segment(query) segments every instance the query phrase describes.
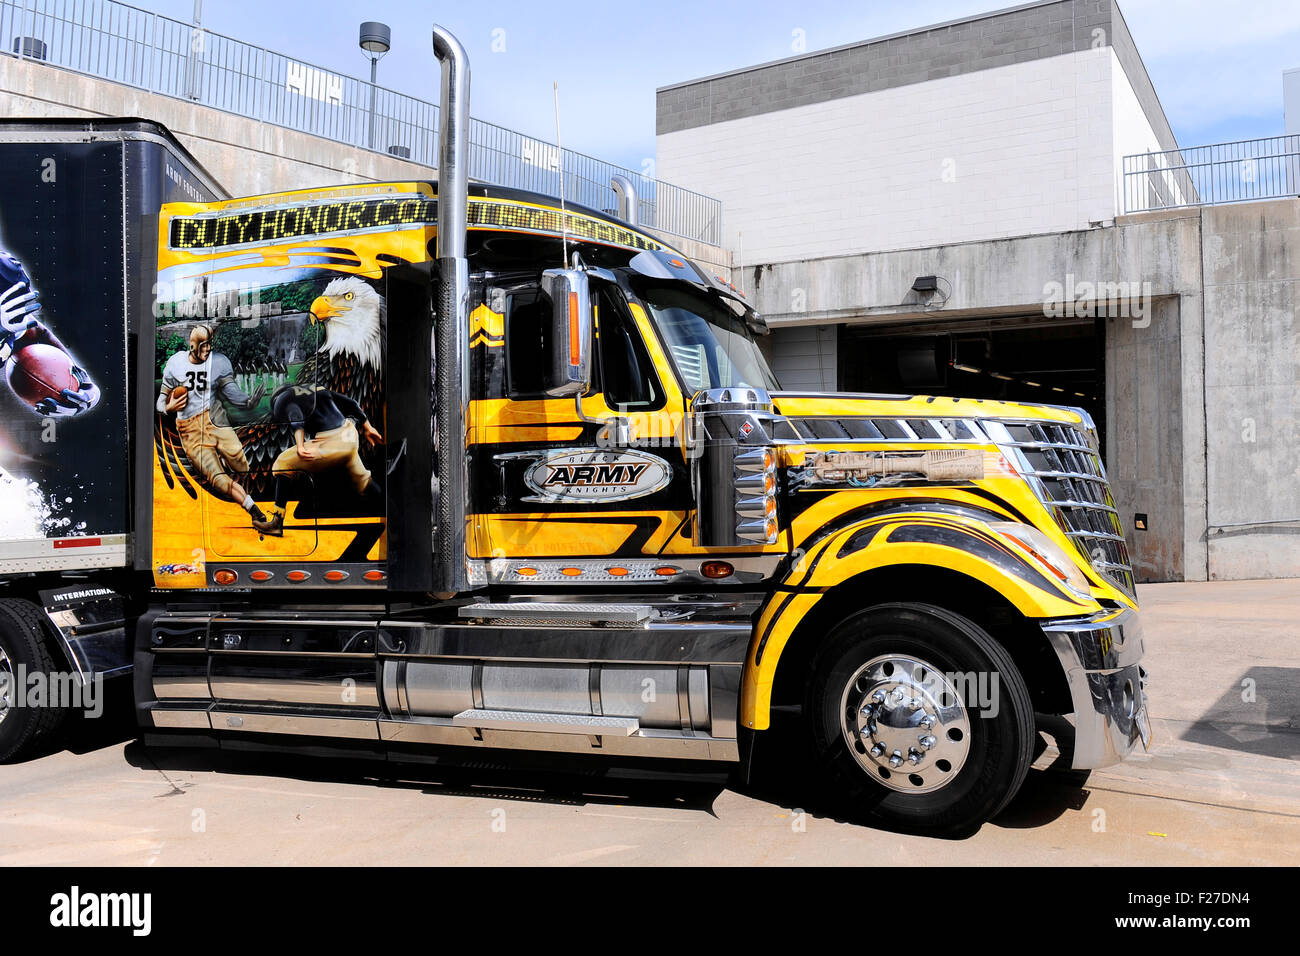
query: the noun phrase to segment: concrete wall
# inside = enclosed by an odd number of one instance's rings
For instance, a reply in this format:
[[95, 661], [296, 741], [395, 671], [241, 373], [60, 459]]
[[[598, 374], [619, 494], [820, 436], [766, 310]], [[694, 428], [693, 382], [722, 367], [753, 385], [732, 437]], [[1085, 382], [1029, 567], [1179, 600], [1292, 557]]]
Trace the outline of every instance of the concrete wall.
[[[1205, 580], [1300, 576], [1300, 258], [1300, 199], [1121, 216], [1113, 227], [1060, 234], [774, 263], [746, 269], [743, 276], [757, 307], [776, 329], [773, 353], [778, 369], [788, 369], [798, 387], [815, 387], [813, 330], [839, 323], [888, 324], [992, 315], [1058, 314], [1065, 299], [1074, 299], [1075, 315], [1090, 305], [1106, 311], [1107, 467], [1140, 580]], [[923, 303], [909, 289], [915, 275], [939, 275], [950, 295]], [[1134, 529], [1133, 515], [1148, 514], [1148, 531]]]
[[[1208, 456], [1209, 572], [1211, 579], [1300, 576], [1300, 319], [1300, 258], [1300, 200], [1283, 200], [1207, 208], [1202, 212], [1205, 301], [1205, 398]], [[1217, 530], [1224, 525], [1271, 521], [1290, 522]]]
[[[1207, 576], [1205, 501], [1205, 450], [1201, 379], [1200, 212], [1185, 211], [1125, 218], [1114, 227], [1039, 236], [767, 264], [744, 270], [744, 279], [756, 306], [776, 329], [773, 352], [778, 369], [793, 367], [799, 387], [812, 387], [810, 330], [840, 323], [877, 325], [968, 317], [1042, 314], [1046, 322], [1071, 307], [1078, 316], [1102, 306], [1111, 314], [1106, 324], [1108, 470], [1139, 575], [1146, 580], [1203, 580]], [[916, 275], [938, 275], [948, 295], [921, 302], [909, 289]], [[1134, 513], [1148, 514], [1149, 531], [1134, 531]], [[790, 342], [790, 357], [779, 357]]]
[[138, 117], [163, 123], [233, 196], [250, 195], [296, 188], [358, 182], [436, 178], [436, 171], [421, 165], [167, 97], [28, 60], [0, 56], [0, 114], [9, 117]]

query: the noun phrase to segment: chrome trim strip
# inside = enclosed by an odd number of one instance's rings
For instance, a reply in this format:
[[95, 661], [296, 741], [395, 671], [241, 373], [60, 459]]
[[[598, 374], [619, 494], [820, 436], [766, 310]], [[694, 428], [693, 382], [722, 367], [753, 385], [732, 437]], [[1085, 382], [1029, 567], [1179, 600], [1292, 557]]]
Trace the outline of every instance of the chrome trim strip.
[[544, 752], [593, 753], [622, 756], [691, 759], [736, 763], [740, 758], [737, 740], [700, 735], [685, 737], [678, 732], [643, 729], [629, 736], [608, 735], [598, 736], [599, 746], [594, 744], [590, 735], [483, 730], [481, 738], [475, 738], [472, 728], [452, 726], [449, 719], [425, 718], [416, 720], [378, 720], [380, 739], [392, 743], [428, 744], [528, 750]]
[[603, 709], [601, 693], [601, 682], [602, 666], [598, 663], [592, 663], [589, 669], [588, 689], [589, 699], [592, 714], [596, 716], [603, 716]]
[[[472, 559], [468, 562], [470, 586], [475, 587], [503, 584], [521, 587], [562, 583], [567, 586], [580, 587], [658, 583], [667, 586], [687, 581], [693, 584], [756, 584], [772, 578], [787, 555], [781, 553], [757, 555], [664, 555], [656, 557], [625, 559], [612, 556], [565, 559], [531, 559], [527, 557], [483, 559]], [[700, 569], [705, 562], [723, 560], [733, 565], [735, 572], [726, 579], [707, 578]], [[626, 568], [629, 572], [626, 576], [613, 576], [605, 570], [610, 567]], [[674, 575], [657, 575], [654, 570], [661, 567], [673, 567], [679, 569]], [[561, 573], [564, 568], [582, 568], [583, 575], [571, 576]], [[516, 570], [521, 567], [536, 569], [535, 575], [519, 575]]]
[[202, 710], [158, 707], [155, 706], [148, 711], [152, 716], [153, 726], [157, 728], [212, 729], [207, 709]]
[[578, 714], [494, 710], [473, 708], [460, 712], [451, 718], [452, 725], [480, 730], [505, 730], [509, 731], [588, 735], [630, 736], [639, 729], [639, 720], [634, 717], [613, 717]]
[[[210, 678], [213, 697], [223, 702], [339, 706], [348, 706], [374, 710], [380, 705], [375, 683], [358, 681], [350, 688], [345, 688], [340, 680], [327, 680], [310, 677], [291, 678], [281, 677], [261, 677], [243, 673], [236, 675], [213, 673]], [[351, 690], [355, 695], [355, 701], [345, 701], [345, 690]]]
[[683, 735], [688, 736], [694, 735], [690, 701], [689, 683], [690, 667], [686, 665], [677, 667], [676, 679], [677, 706], [680, 726]]
[[590, 604], [571, 602], [531, 602], [514, 602], [474, 603], [458, 608], [458, 617], [464, 619], [489, 620], [509, 620], [513, 619], [544, 620], [565, 623], [594, 623], [603, 622], [627, 624], [639, 624], [649, 619], [653, 609], [645, 605], [601, 604]]
[[379, 739], [376, 717], [344, 717], [217, 710], [210, 711], [213, 729], [220, 730], [289, 735], [334, 737], [353, 739]]

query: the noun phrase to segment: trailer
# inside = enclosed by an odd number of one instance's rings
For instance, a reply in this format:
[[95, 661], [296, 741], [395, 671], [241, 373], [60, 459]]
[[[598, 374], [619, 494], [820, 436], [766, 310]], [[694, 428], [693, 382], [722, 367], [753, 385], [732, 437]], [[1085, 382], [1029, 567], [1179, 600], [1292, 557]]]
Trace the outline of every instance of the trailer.
[[[163, 203], [181, 199], [214, 200], [227, 194], [165, 128], [139, 120], [7, 120], [0, 123], [0, 151], [7, 175], [0, 182], [0, 361], [8, 388], [0, 389], [4, 423], [0, 435], [0, 759], [23, 753], [56, 728], [68, 708], [48, 705], [94, 681], [130, 673], [131, 651], [125, 628], [126, 604], [140, 601], [142, 576], [134, 573], [134, 543], [147, 534], [148, 512], [134, 508], [135, 474], [147, 474], [148, 458], [132, 460], [132, 439], [137, 359], [153, 367], [151, 307], [156, 270], [158, 213]], [[17, 706], [39, 675], [43, 686], [63, 688], [43, 706]]]
[[799, 715], [802, 745], [829, 781], [881, 822], [932, 833], [962, 833], [998, 813], [1014, 796], [1031, 766], [1038, 714], [1069, 715], [1074, 768], [1106, 766], [1148, 741], [1142, 638], [1128, 553], [1090, 418], [1079, 408], [916, 396], [782, 392], [757, 345], [767, 326], [729, 281], [703, 270], [629, 212], [623, 218], [531, 193], [467, 181], [468, 63], [458, 41], [436, 26], [433, 46], [443, 69], [438, 181], [351, 184], [236, 199], [188, 198], [163, 205], [156, 221], [155, 296], [143, 325], [158, 348], [136, 364], [132, 429], [137, 497], [131, 527], [138, 563], [153, 579], [131, 589], [136, 716], [147, 745], [322, 752], [411, 761], [456, 748], [689, 760], [745, 767], [777, 708]]

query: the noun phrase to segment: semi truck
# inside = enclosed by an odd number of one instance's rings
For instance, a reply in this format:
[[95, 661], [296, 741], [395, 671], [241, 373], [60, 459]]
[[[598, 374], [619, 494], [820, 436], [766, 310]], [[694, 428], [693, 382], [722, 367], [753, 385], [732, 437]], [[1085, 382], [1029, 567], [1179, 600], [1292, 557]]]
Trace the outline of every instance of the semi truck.
[[[1132, 570], [1092, 419], [1080, 408], [914, 395], [783, 392], [759, 347], [767, 325], [734, 287], [637, 222], [634, 201], [617, 215], [467, 178], [468, 57], [449, 31], [433, 27], [442, 82], [437, 181], [350, 184], [231, 199], [212, 189], [125, 213], [151, 234], [133, 260], [151, 301], [126, 296], [121, 369], [99, 372], [99, 391], [132, 394], [127, 442], [115, 443], [101, 407], [68, 416], [99, 427], [132, 494], [114, 572], [69, 563], [78, 590], [104, 589], [96, 615], [54, 604], [49, 581], [9, 580], [0, 613], [0, 662], [95, 673], [77, 654], [79, 626], [104, 628], [126, 651], [104, 669], [130, 666], [139, 732], [147, 745], [334, 752], [410, 761], [457, 747], [749, 765], [776, 711], [796, 716], [799, 746], [821, 778], [879, 822], [934, 834], [964, 832], [1001, 812], [1027, 777], [1042, 715], [1065, 715], [1073, 733], [1066, 757], [1075, 769], [1108, 766], [1149, 741], [1142, 642]], [[33, 747], [39, 728], [8, 739], [9, 757]]]

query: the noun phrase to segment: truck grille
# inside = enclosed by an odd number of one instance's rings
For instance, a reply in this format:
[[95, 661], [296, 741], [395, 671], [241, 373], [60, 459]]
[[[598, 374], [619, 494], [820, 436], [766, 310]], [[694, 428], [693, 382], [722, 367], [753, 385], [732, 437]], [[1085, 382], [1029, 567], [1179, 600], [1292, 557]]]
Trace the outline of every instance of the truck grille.
[[1091, 428], [1060, 423], [1038, 422], [1003, 422], [1009, 441], [998, 441], [1004, 452], [1010, 455], [1061, 528], [1098, 573], [1104, 575], [1131, 596], [1135, 595], [1134, 579], [1126, 541], [1100, 456], [1094, 449], [1095, 433]]

